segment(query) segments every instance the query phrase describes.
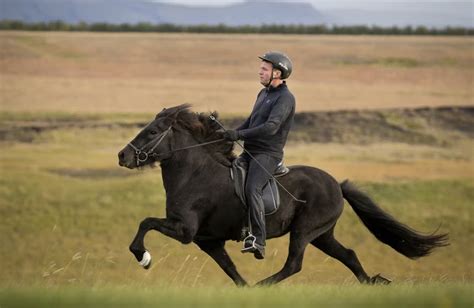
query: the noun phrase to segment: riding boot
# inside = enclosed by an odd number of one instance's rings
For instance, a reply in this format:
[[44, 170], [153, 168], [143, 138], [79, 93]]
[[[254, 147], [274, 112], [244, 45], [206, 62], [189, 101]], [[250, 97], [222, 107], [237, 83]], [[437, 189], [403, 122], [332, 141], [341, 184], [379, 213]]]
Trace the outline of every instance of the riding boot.
[[254, 191], [248, 198], [249, 203], [253, 205], [257, 205], [256, 207], [252, 206], [249, 206], [249, 220], [251, 233], [244, 240], [244, 247], [242, 250], [243, 253], [250, 252], [254, 253], [255, 258], [259, 259], [263, 259], [265, 255], [265, 246], [266, 232], [264, 212], [264, 208], [261, 191]]

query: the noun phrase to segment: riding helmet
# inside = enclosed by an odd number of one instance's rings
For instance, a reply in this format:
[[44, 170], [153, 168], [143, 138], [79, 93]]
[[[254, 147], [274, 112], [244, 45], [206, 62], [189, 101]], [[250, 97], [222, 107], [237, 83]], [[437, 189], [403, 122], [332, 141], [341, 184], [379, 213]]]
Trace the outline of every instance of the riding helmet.
[[260, 59], [264, 61], [269, 62], [274, 66], [272, 67], [279, 70], [282, 72], [281, 79], [287, 79], [290, 75], [292, 71], [292, 63], [288, 56], [283, 53], [275, 51], [271, 51], [266, 53], [262, 56], [259, 56]]

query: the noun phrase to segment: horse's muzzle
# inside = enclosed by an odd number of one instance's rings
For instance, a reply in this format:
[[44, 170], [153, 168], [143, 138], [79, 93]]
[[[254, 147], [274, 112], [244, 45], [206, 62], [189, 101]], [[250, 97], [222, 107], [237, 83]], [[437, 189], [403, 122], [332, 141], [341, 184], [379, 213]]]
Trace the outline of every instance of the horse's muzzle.
[[120, 151], [118, 154], [118, 160], [119, 166], [123, 166], [121, 167], [125, 166], [126, 162], [125, 164], [125, 155], [124, 151]]
[[124, 167], [131, 169], [133, 168], [132, 163], [133, 165], [133, 159], [127, 159], [127, 155], [128, 156], [125, 150], [125, 149], [118, 153], [118, 162], [119, 166]]

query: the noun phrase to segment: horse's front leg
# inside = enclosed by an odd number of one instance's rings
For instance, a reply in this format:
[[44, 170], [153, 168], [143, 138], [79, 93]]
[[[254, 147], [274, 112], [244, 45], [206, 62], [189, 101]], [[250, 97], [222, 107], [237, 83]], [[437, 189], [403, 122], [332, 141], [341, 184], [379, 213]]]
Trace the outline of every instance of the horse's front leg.
[[147, 270], [151, 264], [151, 256], [144, 246], [144, 238], [147, 232], [151, 230], [155, 230], [161, 233], [179, 241], [184, 244], [187, 244], [192, 242], [197, 229], [190, 223], [184, 223], [178, 220], [172, 220], [165, 218], [160, 218], [148, 217], [141, 222], [136, 235], [129, 247], [130, 250], [134, 255], [139, 263]]
[[247, 286], [247, 283], [241, 276], [237, 271], [236, 267], [227, 253], [224, 247], [226, 241], [220, 240], [208, 240], [206, 241], [198, 240], [194, 242], [205, 252], [215, 260], [215, 261], [234, 282], [238, 286]]

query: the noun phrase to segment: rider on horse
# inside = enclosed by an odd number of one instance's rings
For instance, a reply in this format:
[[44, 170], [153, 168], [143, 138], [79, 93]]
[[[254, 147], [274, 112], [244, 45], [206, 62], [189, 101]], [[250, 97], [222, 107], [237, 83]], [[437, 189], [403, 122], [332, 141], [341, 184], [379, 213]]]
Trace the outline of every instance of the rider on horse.
[[242, 252], [252, 252], [257, 259], [264, 259], [266, 235], [264, 207], [262, 197], [263, 188], [270, 178], [268, 172], [273, 173], [283, 158], [283, 151], [293, 120], [295, 112], [295, 99], [284, 80], [288, 78], [292, 71], [292, 64], [290, 60], [285, 54], [278, 52], [269, 52], [258, 58], [262, 60], [259, 71], [260, 83], [266, 87], [259, 92], [253, 109], [246, 121], [235, 130], [227, 130], [224, 135], [225, 139], [233, 141], [243, 140], [245, 150], [240, 157], [248, 163], [248, 174], [245, 189], [245, 193], [249, 208], [249, 215], [252, 233], [246, 238]]

